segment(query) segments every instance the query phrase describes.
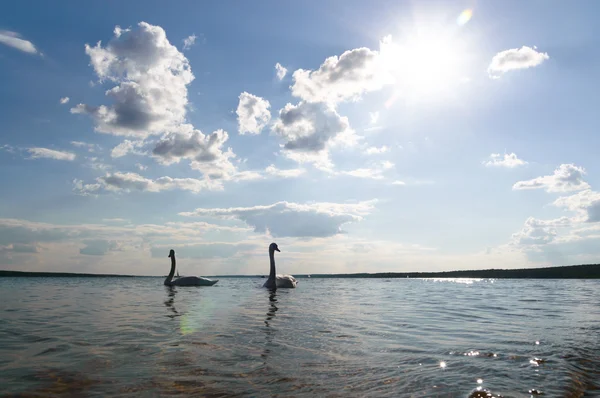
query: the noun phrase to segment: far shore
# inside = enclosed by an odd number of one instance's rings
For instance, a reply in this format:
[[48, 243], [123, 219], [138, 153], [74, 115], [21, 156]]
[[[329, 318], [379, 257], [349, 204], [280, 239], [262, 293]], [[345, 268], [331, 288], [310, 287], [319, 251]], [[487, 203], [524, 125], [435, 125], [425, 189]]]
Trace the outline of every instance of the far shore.
[[[590, 264], [586, 265], [561, 266], [538, 268], [514, 269], [499, 269], [469, 270], [434, 272], [398, 272], [370, 273], [293, 275], [297, 278], [409, 278], [481, 278], [504, 279], [600, 279], [600, 264]], [[144, 276], [108, 274], [75, 273], [53, 272], [32, 272], [22, 271], [0, 270], [0, 277], [122, 277], [150, 277], [154, 278], [163, 276]], [[207, 275], [207, 277], [224, 278], [260, 278], [265, 275]]]

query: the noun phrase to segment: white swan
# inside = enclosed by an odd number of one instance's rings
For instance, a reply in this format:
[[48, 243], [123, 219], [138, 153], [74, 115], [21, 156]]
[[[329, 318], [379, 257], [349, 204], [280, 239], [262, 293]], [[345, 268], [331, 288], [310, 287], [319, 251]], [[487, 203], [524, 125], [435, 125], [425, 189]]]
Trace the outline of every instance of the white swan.
[[270, 265], [270, 273], [268, 278], [263, 287], [270, 289], [283, 288], [295, 288], [298, 282], [293, 276], [289, 275], [276, 275], [274, 255], [274, 251], [280, 252], [280, 251], [276, 243], [272, 243], [269, 247]]
[[164, 282], [164, 286], [211, 286], [218, 282], [218, 280], [212, 280], [193, 276], [183, 277], [179, 277], [178, 279], [172, 280], [175, 273], [176, 265], [175, 253], [174, 250], [170, 250], [169, 256], [167, 256], [171, 258], [171, 269], [169, 273]]

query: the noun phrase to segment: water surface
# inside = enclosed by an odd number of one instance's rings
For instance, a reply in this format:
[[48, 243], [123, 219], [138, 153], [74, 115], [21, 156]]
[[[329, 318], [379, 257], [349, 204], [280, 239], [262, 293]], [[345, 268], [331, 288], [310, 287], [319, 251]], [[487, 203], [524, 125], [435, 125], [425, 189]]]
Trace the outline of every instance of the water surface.
[[0, 278], [0, 390], [6, 395], [33, 396], [147, 396], [192, 395], [212, 397], [244, 396], [415, 397], [466, 397], [478, 388], [506, 397], [527, 397], [538, 391], [549, 397], [600, 396], [600, 280], [356, 279], [301, 279], [297, 289], [279, 289], [275, 294], [260, 288], [262, 279], [225, 278], [213, 287], [163, 287], [161, 278]]

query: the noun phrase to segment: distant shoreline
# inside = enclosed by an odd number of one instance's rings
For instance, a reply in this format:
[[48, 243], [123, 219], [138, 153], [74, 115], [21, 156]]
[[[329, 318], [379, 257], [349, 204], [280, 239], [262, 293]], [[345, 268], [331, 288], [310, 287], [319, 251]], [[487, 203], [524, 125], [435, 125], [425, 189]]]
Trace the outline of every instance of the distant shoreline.
[[[330, 274], [311, 274], [310, 278], [482, 278], [505, 279], [600, 279], [600, 264], [589, 264], [585, 265], [564, 266], [537, 268], [515, 269], [497, 269], [430, 272], [396, 272], [374, 273]], [[109, 274], [73, 273], [57, 272], [35, 272], [0, 270], [0, 277], [117, 277], [149, 277], [156, 278], [161, 276], [144, 276]], [[250, 278], [259, 278], [263, 275], [216, 275], [212, 277], [229, 278], [239, 277]], [[309, 275], [295, 275], [296, 278], [305, 278]]]

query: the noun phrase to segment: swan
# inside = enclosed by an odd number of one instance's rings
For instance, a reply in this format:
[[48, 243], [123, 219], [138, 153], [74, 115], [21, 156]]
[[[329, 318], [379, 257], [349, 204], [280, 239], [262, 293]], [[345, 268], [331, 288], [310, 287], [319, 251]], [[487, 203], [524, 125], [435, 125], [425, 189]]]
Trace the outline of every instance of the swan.
[[218, 282], [218, 280], [212, 280], [193, 276], [181, 277], [177, 278], [179, 279], [172, 280], [175, 273], [176, 266], [175, 251], [170, 249], [169, 257], [171, 258], [171, 269], [169, 273], [164, 282], [164, 286], [211, 286]]
[[270, 289], [283, 288], [295, 288], [297, 284], [297, 280], [293, 276], [289, 275], [276, 275], [274, 255], [274, 251], [280, 252], [280, 251], [276, 243], [271, 243], [269, 247], [270, 265], [270, 273], [268, 278], [263, 287]]

